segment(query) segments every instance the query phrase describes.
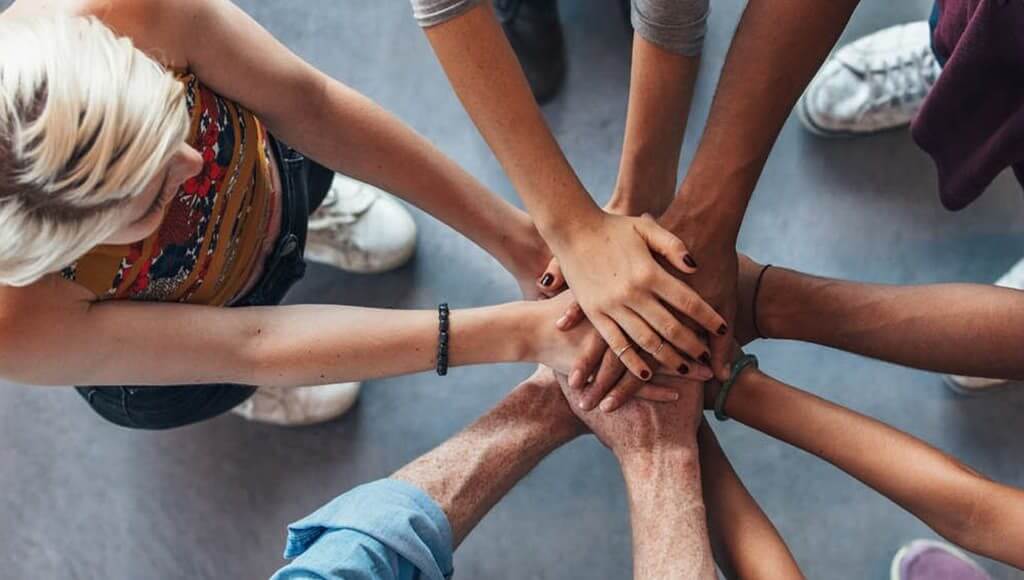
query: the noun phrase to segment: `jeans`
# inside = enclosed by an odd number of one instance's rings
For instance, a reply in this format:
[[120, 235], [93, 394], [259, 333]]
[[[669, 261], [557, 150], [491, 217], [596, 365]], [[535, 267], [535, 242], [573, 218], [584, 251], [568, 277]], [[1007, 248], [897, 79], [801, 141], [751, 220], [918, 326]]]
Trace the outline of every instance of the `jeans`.
[[[278, 305], [292, 286], [303, 277], [306, 266], [303, 257], [306, 239], [308, 216], [322, 203], [333, 178], [333, 172], [311, 160], [271, 136], [271, 144], [276, 155], [282, 185], [281, 230], [273, 251], [267, 259], [262, 275], [250, 292], [231, 307]], [[98, 414], [113, 423], [127, 428], [157, 430], [183, 426], [218, 416], [248, 399], [257, 389], [252, 386], [233, 384], [200, 384], [172, 386], [101, 386], [77, 387], [77, 391]]]

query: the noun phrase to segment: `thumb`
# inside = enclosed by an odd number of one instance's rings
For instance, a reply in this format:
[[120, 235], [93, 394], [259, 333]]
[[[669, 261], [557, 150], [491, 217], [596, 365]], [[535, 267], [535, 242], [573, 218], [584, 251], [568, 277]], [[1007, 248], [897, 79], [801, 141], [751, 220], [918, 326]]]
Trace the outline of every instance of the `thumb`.
[[537, 287], [540, 293], [549, 298], [560, 293], [565, 285], [565, 280], [558, 262], [556, 258], [552, 258], [544, 272], [537, 280]]

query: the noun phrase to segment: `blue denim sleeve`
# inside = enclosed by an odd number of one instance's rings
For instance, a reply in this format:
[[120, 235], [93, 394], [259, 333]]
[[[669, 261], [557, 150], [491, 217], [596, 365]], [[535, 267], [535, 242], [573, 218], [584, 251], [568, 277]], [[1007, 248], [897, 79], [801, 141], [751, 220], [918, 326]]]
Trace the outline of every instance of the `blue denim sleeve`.
[[336, 498], [305, 518], [289, 526], [284, 557], [293, 561], [273, 575], [272, 580], [447, 580], [453, 573], [452, 533], [444, 512], [431, 497], [421, 490], [405, 482], [387, 479], [360, 486]]

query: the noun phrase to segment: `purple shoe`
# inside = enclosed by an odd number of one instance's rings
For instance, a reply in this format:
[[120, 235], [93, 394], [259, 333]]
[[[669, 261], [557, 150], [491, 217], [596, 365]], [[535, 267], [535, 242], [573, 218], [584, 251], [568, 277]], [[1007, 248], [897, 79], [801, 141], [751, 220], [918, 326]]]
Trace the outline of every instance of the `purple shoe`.
[[991, 580], [989, 574], [963, 552], [949, 545], [933, 540], [916, 540], [903, 547], [894, 557], [891, 568], [891, 580]]

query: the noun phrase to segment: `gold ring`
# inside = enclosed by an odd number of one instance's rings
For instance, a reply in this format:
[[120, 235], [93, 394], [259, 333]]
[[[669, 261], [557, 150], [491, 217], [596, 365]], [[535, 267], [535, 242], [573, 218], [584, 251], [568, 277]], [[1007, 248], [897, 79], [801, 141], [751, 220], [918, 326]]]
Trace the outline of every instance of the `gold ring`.
[[655, 356], [657, 356], [665, 345], [665, 340], [663, 337], [659, 346], [654, 353]]
[[625, 352], [634, 347], [634, 344], [630, 343], [624, 347], [617, 353], [616, 354], [617, 358], [621, 359], [622, 356]]

